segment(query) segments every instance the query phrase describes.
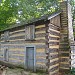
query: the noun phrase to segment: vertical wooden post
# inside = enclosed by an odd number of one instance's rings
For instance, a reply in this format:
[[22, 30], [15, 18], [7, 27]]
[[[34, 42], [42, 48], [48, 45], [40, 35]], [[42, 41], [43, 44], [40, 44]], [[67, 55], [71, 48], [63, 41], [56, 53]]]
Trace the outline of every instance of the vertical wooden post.
[[46, 64], [47, 68], [46, 71], [48, 75], [49, 75], [49, 70], [48, 72], [50, 63], [49, 56], [49, 47], [48, 40], [49, 42], [48, 35], [49, 35], [48, 31], [49, 27], [48, 28], [49, 21], [46, 21], [45, 23], [46, 27], [45, 25], [46, 29], [46, 38], [45, 36], [46, 40], [46, 57], [47, 63]]
[[61, 16], [61, 24], [60, 37], [61, 35], [60, 40], [60, 52], [59, 50], [60, 55], [59, 53], [60, 59], [60, 63], [59, 61], [60, 65], [60, 72], [69, 71], [70, 70], [70, 66], [69, 59], [70, 59], [69, 55], [70, 51], [69, 40], [69, 35], [68, 22], [68, 5], [67, 1], [65, 1], [60, 4], [61, 6], [61, 11], [62, 9]]

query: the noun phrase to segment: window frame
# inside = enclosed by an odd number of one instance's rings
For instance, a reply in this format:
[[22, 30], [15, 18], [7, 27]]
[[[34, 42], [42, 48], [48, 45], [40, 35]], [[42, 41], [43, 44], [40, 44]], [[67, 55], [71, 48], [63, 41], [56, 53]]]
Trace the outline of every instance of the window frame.
[[4, 34], [4, 41], [7, 42], [9, 41], [9, 31], [5, 31]]
[[24, 65], [27, 70], [26, 61], [26, 50], [29, 46], [30, 49], [30, 47], [34, 47], [34, 73], [36, 70], [36, 46], [33, 44], [27, 44], [29, 45], [25, 45], [25, 52], [24, 61]]
[[[28, 25], [29, 26], [25, 26], [25, 40], [34, 40], [35, 38], [35, 25]], [[32, 26], [33, 26], [32, 34], [31, 36], [31, 30]], [[28, 30], [29, 36], [29, 38], [26, 33], [27, 33]], [[31, 37], [32, 35], [33, 37]], [[27, 39], [27, 37], [28, 37], [28, 38]]]
[[5, 49], [4, 47], [4, 54], [3, 55], [4, 61], [8, 62], [9, 60], [9, 51], [7, 46]]

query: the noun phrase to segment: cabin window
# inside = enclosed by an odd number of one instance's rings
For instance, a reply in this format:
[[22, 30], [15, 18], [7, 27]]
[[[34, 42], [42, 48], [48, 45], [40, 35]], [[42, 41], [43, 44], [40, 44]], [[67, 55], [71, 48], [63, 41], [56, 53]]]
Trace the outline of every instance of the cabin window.
[[34, 39], [34, 29], [35, 31], [34, 25], [29, 25], [31, 26], [26, 26], [25, 29], [25, 40], [30, 40]]
[[4, 34], [4, 39], [5, 41], [9, 41], [9, 31], [5, 31]]
[[8, 61], [8, 49], [7, 47], [4, 51], [4, 60], [7, 61]]

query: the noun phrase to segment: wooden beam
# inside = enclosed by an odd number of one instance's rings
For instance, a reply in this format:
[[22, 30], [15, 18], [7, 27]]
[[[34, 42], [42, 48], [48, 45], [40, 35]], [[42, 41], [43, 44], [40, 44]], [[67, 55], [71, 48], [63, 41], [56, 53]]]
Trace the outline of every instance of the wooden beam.
[[41, 49], [36, 49], [36, 52], [45, 52], [45, 48]]
[[[9, 58], [9, 62], [11, 60], [14, 60], [18, 62], [24, 62], [24, 61], [14, 58]], [[13, 61], [13, 62], [14, 62], [15, 61]]]
[[63, 66], [64, 67], [59, 67], [62, 69], [70, 69], [68, 68], [67, 68]]
[[49, 31], [51, 31], [55, 32], [60, 33], [60, 31], [49, 28]]
[[41, 65], [45, 66], [47, 64], [40, 62], [36, 62], [37, 65]]
[[58, 61], [59, 59], [60, 58], [57, 58], [50, 60], [50, 63], [55, 62], [53, 61]]
[[14, 37], [25, 36], [25, 33], [21, 33], [19, 34], [15, 34], [10, 36], [10, 38]]
[[9, 42], [13, 42], [20, 41], [25, 41], [25, 39], [15, 39], [13, 40], [9, 40]]
[[35, 34], [46, 33], [46, 31], [38, 31], [36, 32], [35, 33]]
[[11, 54], [11, 56], [24, 56], [26, 55], [20, 54]]
[[51, 49], [55, 48], [59, 49], [59, 45], [52, 45], [54, 46], [49, 45], [49, 48], [53, 48]]
[[10, 51], [24, 51], [24, 48], [9, 48]]
[[34, 39], [37, 40], [44, 39], [45, 41], [45, 37], [39, 37]]
[[57, 66], [59, 66], [59, 63], [58, 63], [54, 65], [51, 65], [49, 69], [51, 69]]
[[62, 64], [69, 64], [69, 62], [59, 62]]
[[59, 42], [59, 40], [49, 40], [49, 42]]
[[25, 31], [25, 29], [20, 29], [22, 30], [19, 30], [11, 32], [9, 33], [11, 34], [19, 32]]
[[46, 59], [46, 56], [42, 57], [43, 56], [36, 56], [36, 60], [39, 59]]
[[53, 55], [58, 55], [60, 53], [56, 52], [53, 52], [55, 53], [50, 53], [51, 57]]
[[57, 36], [49, 34], [50, 37], [59, 38], [61, 37], [59, 36]]
[[35, 28], [41, 28], [46, 26], [44, 25], [37, 25], [39, 26], [35, 26]]

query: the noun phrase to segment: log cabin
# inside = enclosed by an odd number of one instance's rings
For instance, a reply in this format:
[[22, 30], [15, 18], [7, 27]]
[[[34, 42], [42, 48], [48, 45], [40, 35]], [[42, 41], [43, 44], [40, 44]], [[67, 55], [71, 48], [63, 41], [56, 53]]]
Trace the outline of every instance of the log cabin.
[[8, 64], [12, 64], [15, 65], [20, 66], [28, 70], [37, 71], [37, 70], [41, 70], [47, 73], [49, 74], [47, 75], [59, 75], [59, 72], [68, 71], [70, 70], [70, 63], [69, 58], [70, 60], [70, 55], [69, 38], [69, 23], [68, 25], [69, 20], [67, 19], [69, 19], [69, 15], [71, 15], [72, 14], [68, 14], [68, 12], [70, 8], [68, 8], [68, 6], [70, 7], [70, 4], [65, 1], [62, 3], [61, 4], [61, 11], [58, 11], [49, 15], [42, 16], [41, 18], [37, 19], [34, 20], [29, 23], [25, 23], [18, 25], [14, 25], [14, 27], [9, 28], [2, 31], [0, 31], [0, 62]]

